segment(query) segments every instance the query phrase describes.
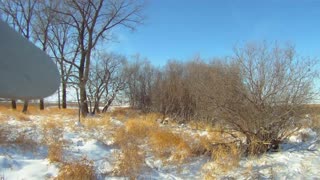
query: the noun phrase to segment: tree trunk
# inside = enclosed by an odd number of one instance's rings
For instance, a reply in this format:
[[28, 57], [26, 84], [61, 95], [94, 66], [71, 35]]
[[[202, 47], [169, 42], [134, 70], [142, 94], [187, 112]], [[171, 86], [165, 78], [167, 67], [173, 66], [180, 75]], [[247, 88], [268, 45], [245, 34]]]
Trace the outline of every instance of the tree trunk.
[[22, 112], [25, 113], [27, 112], [28, 108], [28, 100], [25, 100], [24, 103]]
[[16, 100], [11, 100], [11, 108], [15, 110], [16, 110], [17, 106], [16, 105]]
[[90, 99], [90, 97], [88, 101], [89, 101], [89, 112], [92, 113], [93, 113], [92, 108], [92, 103]]
[[58, 108], [61, 109], [61, 105], [60, 92], [60, 86], [58, 89]]
[[67, 94], [66, 89], [66, 84], [64, 81], [62, 84], [62, 108], [65, 109], [67, 108], [67, 97], [66, 92]]
[[40, 110], [44, 110], [44, 99], [40, 99], [40, 104], [39, 107], [40, 105]]
[[82, 117], [86, 117], [88, 112], [88, 107], [86, 93], [85, 87], [82, 85], [80, 85], [80, 97], [81, 109], [81, 113]]
[[94, 113], [100, 113], [99, 102], [100, 101], [96, 101], [94, 107]]
[[104, 107], [102, 111], [103, 113], [107, 112], [107, 111], [111, 104], [113, 100], [109, 100], [105, 106]]

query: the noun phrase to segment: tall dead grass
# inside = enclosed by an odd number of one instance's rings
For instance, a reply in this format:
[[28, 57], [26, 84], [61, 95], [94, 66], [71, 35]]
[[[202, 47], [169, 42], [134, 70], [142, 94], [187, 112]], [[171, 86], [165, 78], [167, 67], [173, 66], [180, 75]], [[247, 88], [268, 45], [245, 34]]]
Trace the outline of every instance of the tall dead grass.
[[131, 119], [127, 121], [126, 121], [123, 127], [120, 127], [116, 132], [114, 136], [115, 140], [115, 143], [121, 146], [121, 145], [125, 144], [134, 143], [138, 144], [144, 142], [149, 136], [150, 132], [155, 130], [159, 128], [158, 124], [154, 121], [150, 121], [149, 119]]
[[240, 157], [241, 157], [239, 149], [237, 145], [233, 143], [228, 143], [230, 144], [217, 144], [212, 148], [212, 152], [211, 156], [212, 160], [203, 165], [202, 170], [203, 179], [209, 180], [214, 179], [219, 179], [219, 177], [224, 176], [229, 172], [239, 166]]
[[149, 114], [149, 116], [145, 116], [137, 118], [133, 118], [126, 121], [123, 126], [117, 129], [114, 135], [115, 143], [120, 147], [121, 151], [118, 155], [119, 161], [114, 170], [114, 174], [116, 175], [129, 177], [131, 179], [135, 179], [139, 174], [141, 170], [144, 165], [145, 153], [143, 149], [138, 146], [148, 143], [147, 142], [151, 132], [157, 130], [159, 127], [155, 120], [153, 120], [154, 116]]
[[140, 115], [140, 111], [130, 108], [118, 107], [119, 108], [114, 108], [110, 113], [109, 111], [110, 116], [118, 120], [123, 121], [127, 120], [129, 118], [135, 119], [136, 118]]
[[96, 179], [95, 171], [93, 166], [93, 162], [86, 159], [81, 159], [83, 160], [72, 162], [64, 163], [62, 167], [59, 172], [59, 175], [54, 179], [59, 180], [91, 180]]
[[228, 143], [230, 144], [218, 144], [213, 147], [211, 156], [215, 163], [217, 163], [222, 171], [225, 172], [226, 172], [238, 166], [240, 160], [241, 154], [237, 145], [238, 144], [232, 143]]
[[158, 158], [160, 158], [164, 163], [175, 162], [181, 163], [185, 160], [192, 155], [192, 151], [190, 147], [186, 141], [180, 136], [169, 131], [165, 130], [158, 130], [150, 133], [150, 137], [149, 144], [150, 144], [152, 153]]
[[63, 140], [63, 125], [60, 121], [56, 121], [52, 119], [48, 119], [42, 123], [43, 134], [44, 138], [43, 139], [43, 143], [48, 146], [48, 153], [47, 158], [48, 158], [50, 162], [62, 162], [63, 160], [63, 148], [66, 143], [67, 142]]
[[4, 121], [11, 119], [9, 118], [11, 117], [15, 119], [15, 120], [22, 121], [31, 121], [30, 116], [29, 117], [28, 113], [23, 113], [20, 111], [10, 109], [6, 108], [2, 108], [0, 112], [2, 113], [2, 118], [0, 118]]
[[131, 179], [136, 179], [141, 171], [144, 165], [145, 154], [137, 145], [133, 144], [127, 144], [126, 146], [122, 146], [121, 151], [122, 152], [117, 155], [119, 160], [118, 163], [113, 171], [113, 174], [117, 176], [125, 176], [130, 178]]
[[32, 115], [55, 115], [60, 114], [64, 116], [73, 116], [77, 115], [78, 111], [78, 109], [74, 109], [70, 108], [66, 109], [60, 109], [56, 107], [47, 107], [43, 110], [40, 110], [38, 104], [30, 104], [28, 105], [28, 109], [26, 113], [22, 113], [23, 104], [17, 104], [17, 109], [11, 109], [10, 105], [6, 104], [1, 104], [0, 107], [0, 112], [4, 114], [11, 115], [16, 115], [14, 114], [21, 115], [19, 114]]
[[56, 143], [50, 143], [48, 146], [48, 153], [47, 157], [48, 159], [51, 163], [58, 162], [62, 162], [63, 160], [63, 144], [60, 142]]
[[60, 114], [64, 116], [77, 116], [78, 114], [78, 109], [75, 108], [61, 109], [54, 107], [48, 107], [50, 108], [46, 108], [44, 111], [40, 111], [47, 114], [54, 115]]
[[108, 129], [112, 128], [112, 124], [110, 120], [110, 116], [107, 114], [105, 114], [101, 117], [87, 117], [81, 120], [82, 123], [86, 128], [90, 129], [99, 128], [103, 128]]

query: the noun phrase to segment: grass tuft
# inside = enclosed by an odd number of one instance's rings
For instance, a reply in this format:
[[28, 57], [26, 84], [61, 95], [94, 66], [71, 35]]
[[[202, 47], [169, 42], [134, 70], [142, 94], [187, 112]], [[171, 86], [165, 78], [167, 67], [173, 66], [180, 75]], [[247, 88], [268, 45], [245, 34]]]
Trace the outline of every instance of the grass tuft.
[[64, 146], [66, 142], [64, 141], [63, 140], [63, 125], [61, 122], [49, 119], [42, 123], [42, 126], [44, 134], [43, 143], [47, 145], [48, 147], [48, 153], [47, 158], [48, 158], [50, 162], [62, 162], [63, 160], [63, 146]]
[[48, 150], [48, 154], [47, 158], [48, 158], [50, 162], [54, 163], [55, 162], [62, 162], [63, 160], [63, 147], [62, 143], [51, 143], [50, 145], [49, 143]]
[[110, 121], [110, 116], [108, 114], [104, 114], [103, 117], [95, 118], [97, 117], [88, 117], [81, 120], [82, 124], [87, 128], [89, 129], [100, 128], [110, 128], [112, 125]]
[[157, 130], [159, 131], [155, 131], [150, 134], [150, 142], [151, 149], [153, 153], [156, 157], [161, 159], [162, 161], [166, 163], [170, 162], [174, 162], [183, 163], [186, 158], [191, 156], [192, 155], [191, 150], [189, 146], [186, 141], [184, 141], [182, 137], [169, 131], [165, 130]]
[[224, 172], [226, 172], [230, 170], [239, 165], [240, 157], [240, 151], [236, 143], [230, 143], [228, 144], [221, 144], [215, 145], [212, 151], [212, 158], [219, 166]]
[[140, 113], [138, 113], [140, 112], [131, 108], [117, 107], [119, 108], [115, 108], [110, 112], [110, 116], [118, 120], [123, 121], [127, 120], [129, 117], [134, 119], [138, 117]]
[[115, 140], [115, 143], [121, 146], [121, 145], [131, 143], [142, 143], [148, 137], [149, 137], [150, 132], [155, 131], [159, 127], [157, 123], [155, 121], [151, 121], [147, 119], [131, 119], [127, 121], [126, 122], [123, 127], [120, 127], [116, 132], [114, 136]]
[[119, 158], [118, 157], [119, 161], [118, 163], [113, 171], [114, 175], [119, 176], [125, 176], [130, 178], [131, 179], [136, 179], [141, 171], [142, 168], [144, 164], [145, 155], [143, 151], [141, 151], [139, 147], [136, 145], [131, 144], [121, 148], [121, 153], [118, 154]]
[[64, 164], [61, 169], [60, 168], [59, 174], [56, 179], [57, 180], [67, 180], [65, 179], [72, 180], [89, 180], [96, 179], [95, 170], [94, 172], [93, 162], [86, 159], [82, 159], [84, 160], [68, 163], [64, 163]]

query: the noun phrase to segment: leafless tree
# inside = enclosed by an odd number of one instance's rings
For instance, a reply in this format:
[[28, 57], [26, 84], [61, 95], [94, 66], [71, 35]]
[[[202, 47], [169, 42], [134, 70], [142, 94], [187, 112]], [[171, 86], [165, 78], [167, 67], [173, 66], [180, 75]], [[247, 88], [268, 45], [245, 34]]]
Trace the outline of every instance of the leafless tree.
[[72, 28], [66, 22], [71, 21], [70, 17], [60, 14], [55, 13], [54, 15], [55, 17], [50, 28], [50, 34], [49, 43], [50, 51], [57, 63], [60, 71], [61, 80], [62, 100], [62, 107], [63, 109], [67, 108], [67, 85], [71, 78], [75, 78], [77, 79], [75, 70], [79, 68], [76, 62], [79, 54], [79, 47], [77, 43], [76, 44], [77, 39], [73, 35]]
[[[50, 38], [50, 32], [51, 34], [50, 28], [53, 24], [55, 13], [51, 10], [56, 8], [57, 6], [56, 2], [50, 1], [39, 1], [35, 6], [35, 19], [33, 25], [34, 38], [36, 42], [40, 44], [40, 48], [47, 53], [49, 44]], [[44, 110], [44, 99], [40, 99], [40, 110]]]
[[195, 101], [193, 95], [191, 94], [189, 84], [191, 83], [188, 74], [187, 64], [182, 62], [174, 61], [169, 61], [163, 70], [157, 73], [156, 79], [153, 86], [152, 93], [152, 107], [163, 114], [164, 117], [168, 115], [172, 117], [179, 122], [183, 122], [189, 120], [194, 117], [195, 109]]
[[125, 70], [128, 78], [127, 88], [127, 92], [126, 92], [129, 97], [129, 100], [132, 107], [141, 109], [145, 111], [150, 110], [151, 104], [151, 99], [152, 87], [154, 79], [155, 74], [155, 69], [147, 59], [143, 60], [141, 59], [140, 55], [135, 55], [134, 59], [136, 59], [132, 62], [127, 64], [127, 66]]
[[[124, 67], [126, 63], [126, 59], [122, 56], [117, 54], [111, 53], [110, 54], [102, 53], [97, 56], [98, 60], [93, 64], [92, 68], [87, 85], [88, 92], [88, 96], [90, 107], [90, 111], [93, 113], [100, 112], [99, 106], [102, 99], [105, 103], [104, 108], [103, 106], [102, 112], [106, 112], [110, 106], [114, 101], [119, 94], [124, 90], [127, 80], [127, 78], [124, 73]], [[92, 111], [91, 104], [94, 101], [94, 107]]]
[[239, 126], [245, 125], [239, 122], [244, 121], [247, 125], [241, 129], [245, 134], [251, 151], [261, 151], [263, 152], [265, 148], [264, 144], [276, 143], [282, 141], [288, 131], [297, 125], [298, 121], [304, 113], [303, 111], [303, 105], [310, 102], [315, 98], [313, 88], [313, 83], [317, 73], [315, 67], [317, 60], [309, 58], [301, 57], [297, 55], [293, 46], [289, 45], [282, 47], [276, 44], [272, 47], [266, 43], [254, 44], [248, 44], [243, 48], [235, 48], [235, 60], [241, 68], [240, 72], [245, 89], [238, 92], [247, 104], [248, 108], [248, 114], [244, 117], [239, 116], [239, 121], [232, 120], [232, 123]]
[[100, 43], [104, 40], [110, 38], [111, 30], [117, 27], [123, 26], [127, 28], [134, 29], [136, 25], [141, 23], [142, 19], [141, 12], [144, 4], [137, 0], [89, 0], [85, 1], [77, 0], [66, 0], [63, 7], [65, 8], [56, 10], [58, 12], [71, 18], [73, 22], [67, 23], [73, 28], [78, 38], [78, 42], [80, 49], [80, 60], [78, 64], [77, 63], [78, 69], [80, 96], [82, 115], [85, 116], [88, 112], [86, 85], [88, 80], [90, 69], [91, 58], [93, 51], [97, 46]]
[[126, 93], [129, 99], [130, 105], [132, 107], [137, 107], [138, 105], [138, 91], [139, 93], [138, 84], [138, 80], [140, 68], [143, 64], [142, 62], [138, 62], [140, 61], [138, 60], [131, 63], [128, 63], [125, 68], [126, 75], [128, 78]]
[[257, 154], [264, 153], [271, 146], [276, 146], [293, 130], [300, 125], [297, 124], [303, 112], [301, 108], [313, 98], [312, 84], [316, 75], [315, 69], [313, 67], [317, 61], [307, 58], [303, 58], [296, 55], [293, 46], [281, 47], [277, 45], [271, 46], [265, 43], [258, 43], [256, 44], [248, 44], [242, 48], [235, 48], [235, 54], [230, 63], [215, 63], [209, 66], [203, 66], [193, 73], [195, 78], [193, 87], [197, 93], [198, 101], [197, 106], [202, 109], [206, 107], [211, 116], [226, 124], [230, 128], [239, 132], [246, 136], [246, 153], [251, 154]]
[[[0, 7], [2, 14], [2, 18], [7, 22], [27, 39], [31, 41], [32, 41], [32, 36], [31, 38], [32, 30], [32, 24], [34, 20], [35, 16], [34, 17], [35, 11], [35, 7], [38, 1], [39, 0], [1, 0], [0, 3]], [[28, 107], [28, 101], [26, 100], [25, 99], [23, 108], [23, 112], [26, 112]], [[15, 100], [12, 100], [12, 108], [16, 108], [16, 104]]]

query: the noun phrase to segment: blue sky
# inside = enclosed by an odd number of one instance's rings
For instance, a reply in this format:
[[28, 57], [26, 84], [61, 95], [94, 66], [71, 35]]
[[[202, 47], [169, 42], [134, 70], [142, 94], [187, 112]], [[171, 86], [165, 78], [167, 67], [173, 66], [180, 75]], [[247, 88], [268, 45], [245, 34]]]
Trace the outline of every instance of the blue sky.
[[219, 0], [149, 0], [144, 12], [146, 19], [143, 25], [139, 26], [135, 32], [125, 31], [117, 32], [118, 43], [109, 44], [109, 50], [117, 51], [128, 56], [138, 53], [147, 58], [155, 65], [163, 65], [169, 59], [187, 60], [197, 55], [207, 59], [217, 57], [232, 55], [232, 48], [236, 45], [240, 45], [247, 42], [267, 40], [269, 42], [287, 43], [288, 42], [295, 44], [298, 53], [302, 55], [320, 56], [320, 0], [249, 0]]

